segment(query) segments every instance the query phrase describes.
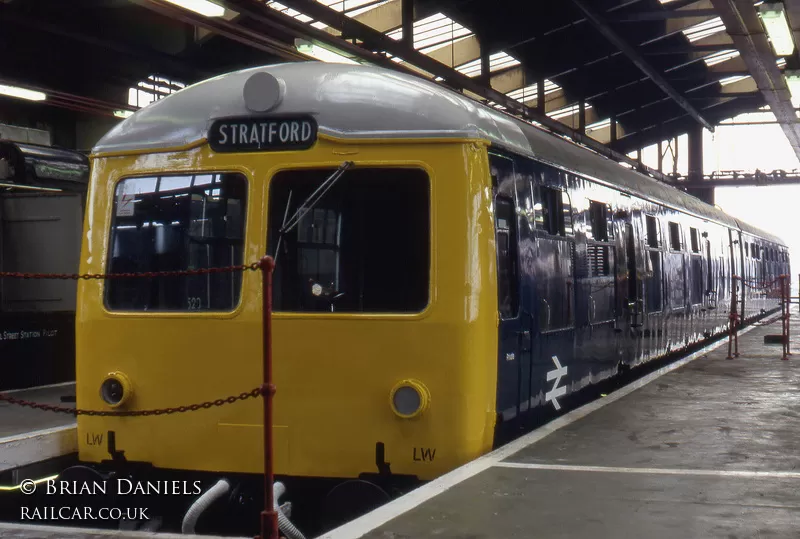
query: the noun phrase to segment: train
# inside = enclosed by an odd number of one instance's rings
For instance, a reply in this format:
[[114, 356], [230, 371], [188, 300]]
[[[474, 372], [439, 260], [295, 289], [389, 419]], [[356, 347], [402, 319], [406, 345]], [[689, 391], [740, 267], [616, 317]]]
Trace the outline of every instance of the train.
[[[686, 193], [524, 121], [422, 78], [374, 66], [300, 62], [246, 68], [197, 83], [143, 108], [110, 130], [93, 148], [80, 273], [106, 274], [178, 271], [252, 264], [268, 254], [275, 259], [273, 282], [274, 472], [283, 485], [320, 485], [341, 515], [357, 500], [379, 501], [461, 466], [524, 431], [529, 418], [544, 409], [560, 414], [570, 398], [617, 376], [719, 337], [728, 329], [734, 275], [762, 284], [790, 271], [786, 242]], [[261, 276], [246, 272], [82, 280], [78, 283], [76, 390], [79, 409], [129, 411], [186, 406], [238, 394], [261, 382]], [[222, 514], [257, 531], [259, 494], [263, 491], [263, 403], [251, 399], [184, 413], [144, 416], [78, 415], [79, 465], [66, 475], [198, 481], [200, 495], [178, 496], [179, 528], [195, 531], [198, 505]], [[779, 308], [779, 297], [757, 287], [740, 287], [735, 300], [744, 325]]]

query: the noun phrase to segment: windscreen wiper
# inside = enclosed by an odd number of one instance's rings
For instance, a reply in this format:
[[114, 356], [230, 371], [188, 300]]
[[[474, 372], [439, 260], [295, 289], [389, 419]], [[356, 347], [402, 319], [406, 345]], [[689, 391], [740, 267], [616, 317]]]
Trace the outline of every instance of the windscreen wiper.
[[298, 208], [298, 209], [282, 228], [279, 233], [284, 234], [291, 231], [299, 222], [307, 212], [311, 210], [341, 177], [345, 172], [355, 164], [351, 161], [345, 161], [342, 165], [317, 188]]
[[298, 210], [289, 218], [287, 219], [289, 209], [291, 201], [291, 191], [288, 199], [282, 226], [279, 231], [279, 237], [274, 258], [276, 264], [283, 236], [297, 226], [308, 211], [310, 211], [342, 176], [347, 170], [354, 166], [354, 162], [350, 161], [345, 161], [312, 193], [307, 197], [303, 203], [298, 206]]

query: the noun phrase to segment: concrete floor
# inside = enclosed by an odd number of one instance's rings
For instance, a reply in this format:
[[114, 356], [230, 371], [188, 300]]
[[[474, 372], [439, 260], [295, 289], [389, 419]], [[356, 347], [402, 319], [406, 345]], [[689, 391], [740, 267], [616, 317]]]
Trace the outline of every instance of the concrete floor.
[[[34, 431], [75, 424], [75, 415], [38, 410], [4, 402], [0, 402], [0, 445], [4, 438], [14, 437]], [[61, 402], [61, 396], [75, 396], [75, 386], [73, 382], [69, 384], [28, 390], [2, 392], [12, 397], [44, 404], [50, 404], [68, 407], [75, 407], [75, 402]]]
[[0, 523], [0, 538], [5, 539], [105, 539], [113, 538], [120, 539], [236, 539], [230, 537], [224, 538], [220, 536], [157, 533], [147, 532], [131, 532], [112, 530], [102, 530], [86, 528], [51, 526], [29, 526]]
[[[696, 539], [800, 538], [800, 337], [792, 338], [795, 355], [788, 361], [781, 361], [781, 345], [764, 345], [764, 335], [781, 332], [780, 323], [756, 327], [740, 338], [740, 358], [726, 361], [726, 344], [615, 400], [608, 396], [609, 403], [572, 422], [565, 415], [560, 428], [545, 426], [533, 444], [494, 460], [463, 482], [437, 487], [434, 481], [427, 502], [415, 504], [412, 492], [407, 501], [397, 500], [397, 514], [366, 515], [359, 523], [324, 535], [331, 539], [363, 537], [372, 539], [455, 538], [618, 539], [622, 537], [654, 539]], [[793, 328], [800, 328], [800, 317], [793, 312]]]

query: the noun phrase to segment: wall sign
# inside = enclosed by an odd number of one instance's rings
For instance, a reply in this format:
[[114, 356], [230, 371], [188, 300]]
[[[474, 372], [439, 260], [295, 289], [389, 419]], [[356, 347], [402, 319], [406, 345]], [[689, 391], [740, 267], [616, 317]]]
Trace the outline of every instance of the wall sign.
[[319, 127], [313, 117], [307, 116], [297, 116], [295, 117], [267, 118], [244, 117], [220, 119], [213, 122], [209, 131], [209, 144], [214, 152], [223, 152], [295, 150], [309, 149], [316, 141]]

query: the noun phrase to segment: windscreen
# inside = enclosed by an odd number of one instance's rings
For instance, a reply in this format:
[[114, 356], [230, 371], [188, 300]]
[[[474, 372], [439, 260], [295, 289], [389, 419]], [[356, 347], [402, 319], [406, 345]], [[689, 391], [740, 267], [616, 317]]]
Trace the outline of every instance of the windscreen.
[[[190, 270], [243, 264], [243, 247], [247, 185], [244, 176], [233, 173], [170, 175], [123, 179], [117, 185], [114, 198], [109, 255], [109, 273], [148, 272]], [[106, 284], [106, 304], [110, 310], [179, 311], [232, 311], [239, 302], [241, 286], [241, 272], [189, 275], [190, 276], [109, 279]]]
[[[427, 306], [429, 297], [430, 251], [429, 184], [427, 175], [419, 169], [356, 169], [344, 171], [320, 199], [311, 196], [337, 169], [280, 172], [271, 180], [269, 192], [269, 251], [277, 259], [274, 276], [273, 305], [276, 311], [305, 312], [382, 312], [386, 313], [419, 312]], [[284, 234], [280, 230], [299, 210], [303, 217]], [[316, 202], [303, 208], [310, 196]]]

